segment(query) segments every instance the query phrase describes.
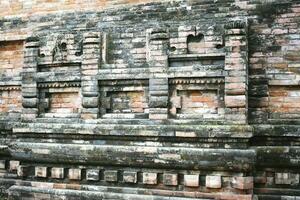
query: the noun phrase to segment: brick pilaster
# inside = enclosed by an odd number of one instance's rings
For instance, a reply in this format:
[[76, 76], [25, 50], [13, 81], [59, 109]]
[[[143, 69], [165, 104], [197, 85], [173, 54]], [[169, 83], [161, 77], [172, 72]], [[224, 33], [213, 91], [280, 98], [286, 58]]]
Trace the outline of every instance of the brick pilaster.
[[101, 44], [101, 38], [99, 33], [93, 33], [88, 33], [84, 34], [83, 45], [83, 59], [81, 69], [82, 76], [81, 79], [82, 107], [81, 118], [88, 119], [97, 119], [99, 111], [98, 105], [99, 107], [99, 90], [98, 81], [96, 76], [98, 73], [99, 64], [101, 55], [100, 42]]
[[26, 121], [30, 121], [36, 118], [38, 114], [38, 93], [36, 77], [37, 71], [37, 60], [39, 52], [39, 43], [38, 38], [32, 37], [31, 37], [26, 40], [25, 44], [24, 57], [24, 64], [22, 74], [22, 104], [23, 108], [22, 115], [22, 120]]
[[225, 78], [225, 97], [226, 115], [226, 119], [232, 123], [236, 123], [241, 124], [247, 123], [248, 96], [247, 92], [248, 90], [248, 58], [247, 27], [247, 20], [233, 20], [235, 21], [228, 22], [225, 26], [226, 31], [225, 42], [226, 49], [225, 66], [225, 70], [227, 74]]
[[152, 75], [149, 80], [149, 119], [163, 120], [168, 118], [168, 80], [167, 75], [168, 61], [168, 57], [167, 53], [169, 46], [169, 36], [167, 31], [162, 29], [152, 29], [147, 31], [147, 60], [149, 65], [150, 71]]

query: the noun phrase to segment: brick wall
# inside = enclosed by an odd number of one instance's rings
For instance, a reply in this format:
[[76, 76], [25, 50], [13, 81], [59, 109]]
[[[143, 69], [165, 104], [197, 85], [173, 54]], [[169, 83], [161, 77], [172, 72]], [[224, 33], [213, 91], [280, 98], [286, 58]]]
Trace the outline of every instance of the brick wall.
[[20, 76], [20, 72], [22, 71], [22, 67], [24, 58], [23, 49], [23, 41], [11, 41], [7, 42], [0, 42], [0, 73], [2, 77], [4, 76], [11, 77], [16, 76]]
[[110, 7], [110, 8], [118, 6], [131, 5], [145, 3], [149, 2], [153, 2], [156, 0], [100, 0], [90, 1], [82, 0], [84, 1], [68, 0], [64, 0], [60, 1], [56, 0], [41, 0], [37, 1], [33, 0], [0, 0], [0, 16], [19, 15], [47, 14], [47, 13], [72, 11], [95, 10], [93, 11], [100, 10]]
[[3, 117], [3, 115], [7, 115], [10, 113], [21, 113], [22, 109], [22, 104], [21, 91], [19, 90], [2, 90], [4, 91], [0, 91], [0, 112]]
[[[270, 1], [234, 0], [218, 1], [212, 0], [134, 1], [0, 1], [0, 57], [2, 76], [0, 83], [0, 112], [22, 112], [21, 119], [14, 123], [17, 117], [12, 115], [0, 121], [4, 136], [0, 135], [0, 184], [10, 188], [10, 195], [16, 199], [26, 195], [30, 198], [42, 193], [46, 199], [53, 199], [56, 194], [71, 195], [71, 191], [56, 189], [71, 188], [73, 196], [110, 195], [122, 192], [117, 199], [140, 198], [157, 196], [159, 200], [176, 197], [184, 199], [188, 197], [229, 200], [254, 199], [257, 194], [260, 199], [298, 199], [300, 192], [299, 169], [300, 79], [299, 75], [300, 49], [300, 3], [296, 0]], [[85, 190], [97, 190], [97, 194]]]

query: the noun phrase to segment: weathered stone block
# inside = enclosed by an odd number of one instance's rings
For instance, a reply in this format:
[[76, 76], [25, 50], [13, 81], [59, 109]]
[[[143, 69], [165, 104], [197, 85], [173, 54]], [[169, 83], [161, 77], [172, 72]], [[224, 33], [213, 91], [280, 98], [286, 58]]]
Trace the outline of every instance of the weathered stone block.
[[81, 180], [81, 169], [75, 168], [70, 168], [69, 171], [68, 175], [69, 179], [74, 180]]
[[97, 97], [84, 97], [82, 100], [82, 106], [85, 108], [97, 108], [98, 106], [99, 98]]
[[222, 187], [222, 181], [221, 176], [206, 176], [206, 186], [207, 188], [211, 188], [218, 189]]
[[64, 177], [64, 168], [54, 167], [51, 169], [51, 178], [59, 179], [63, 179]]
[[239, 95], [235, 96], [225, 96], [225, 103], [226, 107], [230, 108], [234, 107], [238, 108], [241, 107], [245, 107], [246, 105], [246, 96], [244, 95]]
[[199, 187], [199, 175], [197, 174], [193, 174], [195, 175], [184, 175], [184, 185], [188, 187]]
[[97, 181], [99, 180], [99, 176], [100, 172], [98, 169], [87, 169], [86, 172], [86, 179], [90, 181]]
[[116, 170], [105, 170], [104, 173], [104, 180], [108, 182], [117, 182], [118, 180], [118, 171]]
[[47, 167], [40, 166], [36, 166], [38, 167], [35, 167], [35, 177], [44, 178], [48, 177], [47, 176]]
[[157, 173], [144, 172], [143, 175], [143, 184], [149, 185], [153, 185], [157, 184]]
[[164, 173], [163, 176], [163, 182], [165, 185], [174, 186], [178, 185], [178, 174], [166, 173]]
[[125, 171], [123, 173], [123, 181], [126, 183], [137, 183], [137, 172]]

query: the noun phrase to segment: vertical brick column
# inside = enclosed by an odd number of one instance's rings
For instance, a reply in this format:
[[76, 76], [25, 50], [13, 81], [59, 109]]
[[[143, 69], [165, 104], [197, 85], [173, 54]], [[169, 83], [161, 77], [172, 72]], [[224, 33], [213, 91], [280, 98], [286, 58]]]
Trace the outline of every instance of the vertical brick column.
[[97, 77], [98, 71], [101, 55], [100, 43], [101, 40], [100, 33], [91, 32], [84, 34], [83, 42], [83, 57], [81, 69], [82, 76], [81, 79], [82, 107], [81, 118], [86, 119], [97, 119], [99, 111], [98, 105], [99, 107], [99, 89]]
[[225, 41], [226, 50], [225, 65], [225, 70], [227, 73], [225, 79], [225, 95], [226, 117], [227, 121], [233, 123], [242, 124], [247, 123], [247, 117], [248, 97], [247, 93], [248, 87], [248, 59], [247, 28], [247, 20], [237, 20], [229, 22], [225, 25], [226, 32]]
[[167, 31], [162, 29], [152, 29], [147, 31], [147, 60], [149, 65], [150, 71], [152, 75], [149, 80], [149, 119], [159, 120], [168, 119], [168, 80], [167, 75], [168, 61], [168, 57], [167, 53], [169, 46], [169, 35]]
[[38, 113], [38, 92], [36, 79], [37, 67], [37, 61], [39, 49], [39, 43], [38, 38], [34, 37], [31, 37], [26, 40], [25, 44], [24, 57], [24, 64], [22, 74], [22, 104], [23, 108], [22, 115], [22, 120], [25, 121], [31, 121], [37, 117]]

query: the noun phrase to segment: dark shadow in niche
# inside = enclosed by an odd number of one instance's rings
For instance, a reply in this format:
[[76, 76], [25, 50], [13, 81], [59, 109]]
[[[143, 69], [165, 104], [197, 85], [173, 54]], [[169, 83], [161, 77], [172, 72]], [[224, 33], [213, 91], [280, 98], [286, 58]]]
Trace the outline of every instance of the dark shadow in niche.
[[201, 53], [205, 53], [205, 48], [204, 35], [200, 33], [199, 34], [195, 36], [193, 35], [189, 35], [187, 38], [187, 43], [188, 53], [190, 54]]

